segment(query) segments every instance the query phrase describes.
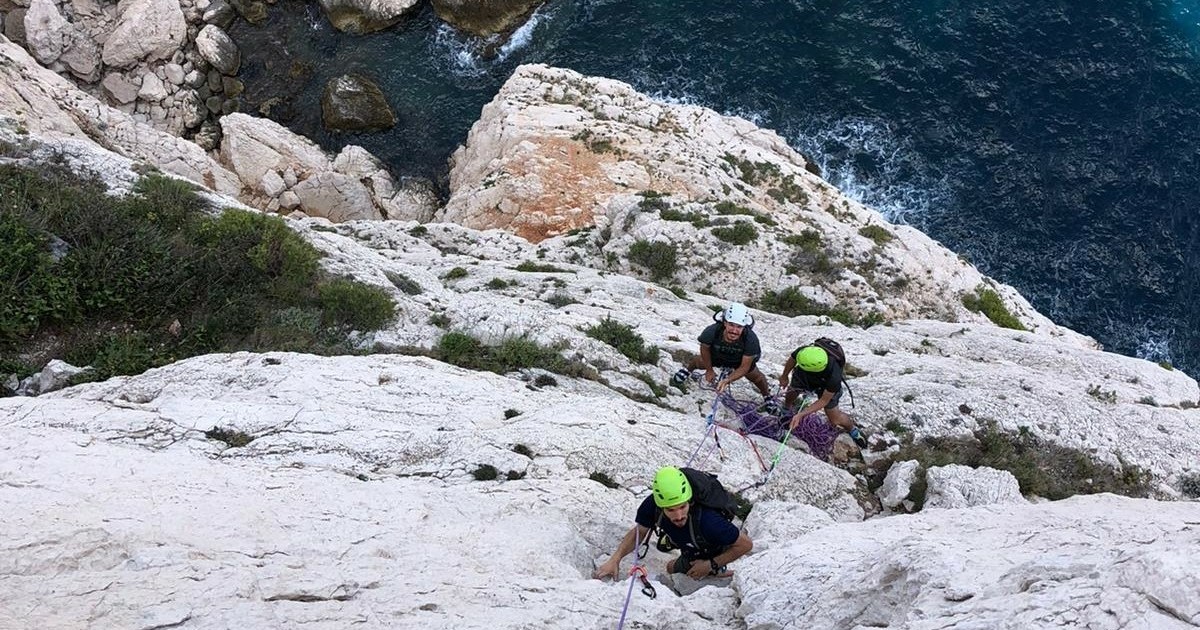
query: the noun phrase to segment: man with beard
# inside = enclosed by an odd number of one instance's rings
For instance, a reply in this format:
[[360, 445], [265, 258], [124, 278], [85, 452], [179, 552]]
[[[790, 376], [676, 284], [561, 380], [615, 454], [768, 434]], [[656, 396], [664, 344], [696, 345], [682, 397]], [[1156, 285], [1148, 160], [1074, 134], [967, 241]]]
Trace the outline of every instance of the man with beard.
[[663, 467], [657, 471], [652, 486], [652, 494], [644, 500], [637, 511], [634, 527], [625, 535], [614, 554], [594, 572], [594, 578], [617, 577], [621, 559], [636, 547], [639, 541], [647, 541], [653, 529], [658, 526], [674, 546], [680, 550], [680, 556], [667, 562], [666, 569], [667, 574], [685, 574], [694, 580], [710, 576], [727, 577], [726, 565], [749, 552], [753, 545], [752, 540], [717, 510], [693, 502], [693, 493], [691, 485], [681, 468]]
[[681, 385], [690, 377], [693, 370], [704, 369], [705, 382], [712, 383], [716, 378], [715, 368], [728, 368], [733, 370], [727, 377], [715, 384], [718, 392], [724, 391], [729, 385], [743, 377], [747, 378], [760, 392], [769, 405], [774, 402], [766, 377], [756, 366], [762, 352], [758, 338], [752, 329], [753, 320], [746, 306], [740, 303], [733, 303], [714, 316], [715, 322], [704, 329], [698, 338], [700, 344], [699, 355], [673, 375], [671, 381], [675, 385]]

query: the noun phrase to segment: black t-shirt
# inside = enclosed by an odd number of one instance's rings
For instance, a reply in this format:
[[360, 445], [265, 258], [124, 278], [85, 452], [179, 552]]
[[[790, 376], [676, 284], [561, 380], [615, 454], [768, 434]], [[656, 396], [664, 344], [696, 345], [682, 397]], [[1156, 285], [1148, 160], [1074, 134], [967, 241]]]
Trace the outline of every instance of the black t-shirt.
[[761, 354], [761, 347], [756, 335], [750, 328], [743, 328], [742, 334], [736, 342], [730, 344], [724, 340], [724, 324], [720, 321], [706, 327], [698, 337], [698, 341], [702, 344], [710, 346], [713, 367], [727, 367], [736, 368], [740, 366], [744, 356], [758, 358]]
[[[797, 364], [792, 372], [792, 381], [793, 385], [805, 390], [820, 394], [825, 391], [837, 393], [841, 390], [843, 375], [843, 368], [830, 356], [827, 367], [822, 372], [816, 373], [804, 371]], [[802, 346], [793, 351], [792, 356], [795, 357], [798, 352], [806, 346]]]

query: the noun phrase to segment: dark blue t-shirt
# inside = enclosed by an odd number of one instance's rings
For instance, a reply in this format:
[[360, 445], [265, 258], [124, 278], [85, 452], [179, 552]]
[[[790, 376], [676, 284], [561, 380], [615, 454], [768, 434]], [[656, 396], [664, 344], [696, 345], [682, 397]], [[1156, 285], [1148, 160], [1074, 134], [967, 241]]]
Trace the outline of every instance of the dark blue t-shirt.
[[[695, 505], [692, 506], [687, 523], [682, 527], [676, 527], [664, 514], [660, 520], [658, 517], [662, 511], [654, 504], [652, 496], [648, 496], [639, 507], [635, 520], [638, 525], [652, 529], [657, 524], [677, 547], [694, 557], [712, 557], [736, 542], [740, 534], [738, 528], [721, 516], [714, 510]], [[692, 537], [692, 529], [707, 547], [702, 549]]]
[[761, 349], [759, 341], [755, 333], [749, 328], [744, 328], [738, 340], [733, 343], [729, 343], [724, 340], [724, 325], [721, 321], [707, 326], [698, 337], [698, 341], [702, 344], [710, 346], [713, 367], [725, 367], [736, 368], [740, 366], [744, 356], [749, 356], [757, 359], [761, 354]]

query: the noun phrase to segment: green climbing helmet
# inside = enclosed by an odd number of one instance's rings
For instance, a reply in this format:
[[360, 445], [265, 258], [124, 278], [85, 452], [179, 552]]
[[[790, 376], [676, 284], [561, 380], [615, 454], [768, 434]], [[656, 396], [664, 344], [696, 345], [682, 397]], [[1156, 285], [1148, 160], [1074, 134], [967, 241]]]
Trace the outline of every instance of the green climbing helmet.
[[806, 346], [796, 353], [796, 363], [803, 371], [816, 373], [822, 371], [828, 366], [828, 353], [822, 348], [815, 346]]
[[660, 468], [656, 474], [652, 486], [654, 501], [658, 508], [671, 508], [689, 502], [692, 497], [692, 489], [685, 475], [680, 469], [668, 466]]

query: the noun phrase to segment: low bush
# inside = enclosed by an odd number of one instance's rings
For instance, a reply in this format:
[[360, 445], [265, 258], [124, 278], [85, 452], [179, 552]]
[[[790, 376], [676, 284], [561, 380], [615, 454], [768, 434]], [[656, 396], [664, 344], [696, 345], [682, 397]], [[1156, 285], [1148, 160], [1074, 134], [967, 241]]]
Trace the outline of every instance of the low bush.
[[875, 242], [877, 246], [882, 246], [891, 241], [896, 237], [888, 230], [882, 226], [874, 225], [867, 225], [858, 230], [859, 234]]
[[617, 349], [620, 353], [636, 363], [653, 364], [657, 362], [659, 351], [657, 347], [646, 345], [644, 339], [630, 326], [606, 317], [603, 321], [584, 330], [586, 335], [603, 342]]
[[677, 269], [677, 248], [674, 244], [641, 240], [637, 240], [629, 247], [628, 258], [631, 263], [643, 267], [649, 271], [652, 279], [656, 281], [663, 281], [673, 277]]
[[1023, 331], [1027, 330], [1020, 321], [1007, 309], [999, 295], [992, 289], [981, 286], [976, 289], [976, 293], [964, 295], [961, 303], [970, 311], [983, 313], [990, 320], [997, 325], [1006, 328]]
[[530, 261], [524, 261], [514, 268], [516, 271], [525, 272], [561, 273], [574, 273], [569, 270], [565, 269], [549, 264], [541, 264]]
[[930, 437], [905, 445], [893, 460], [916, 459], [926, 468], [954, 464], [976, 467], [984, 466], [1009, 471], [1017, 479], [1022, 493], [1056, 500], [1075, 495], [1108, 492], [1134, 497], [1147, 497], [1151, 489], [1151, 477], [1139, 467], [1122, 462], [1119, 466], [1112, 466], [1095, 460], [1085, 452], [1057, 445], [1038, 439], [1027, 430], [1012, 434], [999, 430], [995, 423], [985, 421], [972, 439]]
[[0, 242], [0, 276], [12, 281], [0, 283], [0, 361], [15, 360], [27, 348], [40, 348], [36, 356], [21, 355], [24, 362], [39, 366], [56, 357], [96, 368], [80, 379], [102, 379], [119, 374], [130, 374], [185, 357], [221, 351], [283, 349], [325, 354], [345, 351], [349, 329], [372, 330], [385, 324], [395, 311], [387, 292], [348, 280], [331, 278], [319, 268], [320, 253], [278, 217], [231, 209], [215, 215], [187, 182], [153, 174], [143, 177], [128, 197], [110, 197], [102, 185], [54, 167], [35, 169], [0, 164]]
[[475, 480], [481, 481], [494, 480], [498, 478], [499, 472], [495, 467], [489, 464], [480, 464], [472, 473]]
[[218, 427], [214, 427], [204, 433], [205, 437], [212, 440], [223, 442], [229, 447], [242, 447], [252, 442], [255, 438], [247, 433], [233, 429]]
[[409, 295], [417, 295], [423, 292], [421, 285], [406, 275], [399, 272], [389, 271], [385, 271], [385, 276], [396, 288]]
[[717, 238], [723, 241], [731, 243], [735, 245], [745, 245], [755, 240], [758, 236], [758, 231], [752, 223], [743, 221], [738, 221], [731, 226], [723, 227], [716, 227], [712, 228], [712, 234]]

